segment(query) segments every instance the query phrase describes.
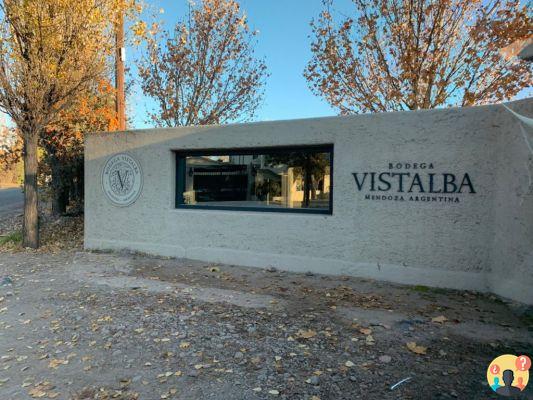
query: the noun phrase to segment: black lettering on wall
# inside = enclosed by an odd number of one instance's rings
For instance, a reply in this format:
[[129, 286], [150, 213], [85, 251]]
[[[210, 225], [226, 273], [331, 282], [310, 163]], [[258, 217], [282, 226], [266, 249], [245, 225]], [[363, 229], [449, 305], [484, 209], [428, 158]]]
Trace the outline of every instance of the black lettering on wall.
[[[477, 194], [473, 182], [469, 174], [465, 173], [461, 175], [452, 173], [436, 173], [432, 162], [389, 162], [387, 166], [389, 171], [357, 172], [352, 173], [355, 181], [357, 191], [377, 192], [387, 192], [423, 194], [440, 194], [449, 196], [409, 196], [410, 201], [454, 203], [459, 203], [459, 194]], [[365, 194], [365, 200], [390, 200], [403, 199], [402, 195], [371, 195]], [[409, 169], [413, 172], [403, 172]]]

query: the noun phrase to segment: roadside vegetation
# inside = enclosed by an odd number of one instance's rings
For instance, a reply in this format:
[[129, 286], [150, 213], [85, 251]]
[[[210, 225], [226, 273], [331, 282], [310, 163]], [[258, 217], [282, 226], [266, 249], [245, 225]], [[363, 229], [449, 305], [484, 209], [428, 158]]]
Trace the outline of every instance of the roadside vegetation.
[[0, 236], [0, 250], [4, 247], [11, 247], [22, 244], [22, 231], [18, 230], [2, 236]]

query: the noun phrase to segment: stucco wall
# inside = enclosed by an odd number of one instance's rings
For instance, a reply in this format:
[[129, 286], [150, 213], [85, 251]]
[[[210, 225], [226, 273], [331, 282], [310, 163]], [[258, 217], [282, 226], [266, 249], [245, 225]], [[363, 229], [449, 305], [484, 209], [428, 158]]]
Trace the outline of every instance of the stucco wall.
[[[218, 126], [148, 130], [88, 135], [86, 142], [85, 181], [85, 246], [89, 249], [132, 249], [156, 254], [260, 267], [274, 266], [283, 269], [333, 274], [347, 274], [399, 282], [495, 292], [502, 296], [533, 304], [533, 195], [529, 183], [532, 157], [524, 141], [518, 120], [500, 105], [470, 108], [394, 113]], [[172, 150], [271, 146], [330, 143], [334, 144], [333, 215], [328, 215], [175, 209], [175, 157]], [[410, 201], [366, 200], [365, 193], [356, 190], [353, 172], [385, 171], [391, 163], [433, 163], [435, 173], [469, 174], [477, 193], [457, 193], [459, 203]], [[142, 193], [135, 203], [127, 207], [115, 207], [106, 199], [101, 187], [101, 171], [109, 156], [122, 152], [130, 154], [141, 164], [144, 180]], [[523, 115], [533, 116], [533, 100], [508, 104]]]

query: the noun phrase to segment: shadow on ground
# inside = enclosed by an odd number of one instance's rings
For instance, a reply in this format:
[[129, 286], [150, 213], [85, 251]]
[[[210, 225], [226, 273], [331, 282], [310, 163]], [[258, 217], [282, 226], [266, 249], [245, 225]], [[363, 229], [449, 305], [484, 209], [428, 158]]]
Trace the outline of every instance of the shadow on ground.
[[[85, 388], [85, 393], [99, 393], [126, 399], [271, 399], [480, 399], [495, 398], [485, 380], [487, 366], [497, 354], [533, 354], [533, 329], [531, 321], [497, 298], [473, 293], [402, 286], [354, 278], [299, 274], [136, 255], [58, 251], [55, 255], [26, 252], [0, 254], [0, 277], [9, 276], [13, 282], [0, 287], [0, 399], [49, 398], [72, 399]], [[533, 398], [533, 392], [530, 388], [523, 392], [523, 398]], [[405, 378], [411, 379], [391, 390], [391, 386]]]

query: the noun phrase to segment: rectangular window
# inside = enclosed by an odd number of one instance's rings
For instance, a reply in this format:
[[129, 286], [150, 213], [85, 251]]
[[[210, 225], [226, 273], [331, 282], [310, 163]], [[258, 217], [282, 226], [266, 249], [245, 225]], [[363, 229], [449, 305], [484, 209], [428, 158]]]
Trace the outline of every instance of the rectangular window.
[[237, 210], [323, 213], [332, 214], [332, 199], [333, 145], [328, 145], [314, 146], [280, 147], [225, 150], [210, 150], [176, 151], [177, 173], [176, 208], [191, 208]]

